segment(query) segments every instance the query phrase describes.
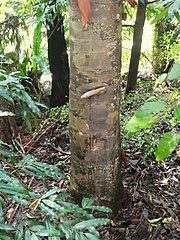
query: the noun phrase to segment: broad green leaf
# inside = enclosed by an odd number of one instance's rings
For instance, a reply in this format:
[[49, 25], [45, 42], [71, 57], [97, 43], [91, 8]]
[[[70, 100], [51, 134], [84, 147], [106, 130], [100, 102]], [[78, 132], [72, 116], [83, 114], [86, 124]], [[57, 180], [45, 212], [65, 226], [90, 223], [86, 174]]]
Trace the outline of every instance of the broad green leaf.
[[37, 107], [32, 99], [27, 92], [23, 91], [22, 90], [21, 94], [23, 98], [23, 100], [27, 103], [28, 107], [32, 110], [33, 113], [40, 115], [41, 112], [40, 111], [38, 107]]
[[[175, 31], [173, 35], [170, 40], [170, 45], [174, 44], [174, 42], [175, 44], [179, 36], [180, 32], [180, 28], [179, 28], [176, 30]], [[175, 16], [180, 23], [180, 14], [178, 13], [176, 13]]]
[[34, 31], [33, 38], [33, 57], [32, 65], [34, 72], [36, 69], [36, 63], [35, 59], [40, 55], [40, 48], [42, 37], [42, 22], [39, 22], [36, 27]]
[[37, 169], [37, 168], [32, 165], [29, 165], [25, 166], [23, 169], [22, 167], [23, 171], [24, 171], [31, 174], [31, 175], [35, 175], [36, 176], [40, 179], [42, 179], [44, 177], [44, 173], [40, 170]]
[[[169, 94], [169, 99], [171, 101], [175, 100], [175, 99], [178, 99], [178, 103], [177, 103], [178, 106], [180, 104], [180, 98], [179, 97], [180, 92], [178, 90], [177, 91], [176, 90]], [[179, 98], [179, 99], [178, 98]]]
[[32, 232], [31, 239], [32, 240], [38, 240], [39, 238], [33, 233]]
[[158, 15], [157, 13], [154, 19], [151, 23], [152, 24], [154, 24], [155, 23], [163, 17], [167, 15], [168, 11], [168, 7], [166, 7], [165, 9], [164, 7], [164, 11], [163, 9]]
[[175, 116], [177, 119], [179, 123], [180, 121], [180, 106], [179, 106], [175, 108]]
[[79, 207], [79, 206], [72, 203], [66, 202], [61, 202], [61, 205], [65, 207], [67, 211], [68, 211], [75, 214], [76, 216], [80, 218], [85, 217], [89, 219], [94, 218], [92, 214], [90, 214], [85, 210]]
[[12, 147], [12, 146], [1, 140], [0, 141], [0, 145], [3, 145], [8, 147]]
[[166, 80], [167, 76], [167, 74], [165, 73], [163, 74], [162, 74], [157, 78], [155, 82], [154, 89], [160, 84]]
[[135, 112], [136, 119], [137, 117], [139, 120], [144, 119], [149, 115], [146, 111], [142, 111], [141, 109]]
[[[49, 220], [51, 219], [47, 218], [46, 217], [45, 222], [46, 229], [45, 232], [47, 230], [52, 231], [53, 230], [54, 232], [56, 225], [55, 227], [55, 223]], [[49, 236], [48, 239], [49, 240], [58, 240], [57, 237], [53, 236]], [[58, 230], [60, 234], [57, 235], [60, 236], [61, 234], [61, 230], [58, 229], [57, 232]]]
[[180, 133], [171, 132], [167, 132], [167, 134], [166, 132], [162, 138], [161, 138], [158, 147], [157, 145], [157, 149], [155, 153], [156, 159], [158, 161], [160, 161], [169, 156], [174, 150], [180, 139]]
[[168, 79], [171, 80], [180, 79], [180, 60], [176, 62], [173, 66], [171, 70], [168, 74]]
[[41, 22], [39, 23], [38, 23], [34, 31], [33, 38], [33, 49], [34, 55], [38, 56], [40, 52], [40, 47], [42, 35], [42, 22]]
[[72, 234], [72, 233], [68, 227], [63, 224], [61, 224], [59, 225], [62, 231], [66, 237], [66, 240], [72, 240], [73, 239]]
[[34, 102], [36, 105], [37, 106], [47, 109], [49, 109], [49, 107], [44, 104], [40, 103], [41, 102], [34, 101]]
[[132, 131], [130, 132], [135, 132], [142, 128], [146, 128], [150, 126], [159, 120], [159, 116], [153, 115], [151, 114], [153, 113], [157, 113], [166, 109], [166, 103], [164, 102], [159, 101], [155, 102], [150, 102], [144, 103], [131, 119], [129, 121], [126, 126], [127, 130]]
[[41, 201], [43, 202], [43, 203], [47, 205], [47, 206], [55, 209], [56, 210], [60, 211], [60, 213], [66, 213], [67, 212], [65, 208], [60, 206], [60, 205], [50, 200], [45, 200], [47, 199]]
[[[175, 14], [176, 19], [180, 22], [180, 15], [178, 11]], [[180, 33], [180, 29], [177, 29], [176, 32], [178, 31]], [[178, 30], [179, 30], [179, 31]]]
[[0, 166], [0, 183], [2, 179], [3, 180], [8, 182], [14, 180], [14, 179], [10, 177], [4, 169]]
[[58, 167], [45, 163], [34, 161], [33, 164], [38, 170], [42, 172], [42, 176], [48, 176], [54, 178], [52, 179], [57, 179], [59, 177], [66, 178], [66, 176], [60, 172], [60, 169]]
[[59, 230], [54, 229], [52, 230], [43, 230], [36, 232], [36, 235], [39, 236], [60, 236], [61, 235], [61, 231]]
[[6, 100], [11, 103], [13, 103], [13, 99], [10, 95], [10, 94], [5, 88], [1, 87], [0, 88], [0, 97], [4, 98]]
[[[0, 148], [0, 154], [4, 156], [5, 157], [12, 158], [16, 156], [15, 153], [11, 152], [13, 151], [6, 150], [1, 147]], [[1, 178], [1, 177], [0, 176], [0, 178]]]
[[86, 237], [90, 240], [99, 240], [99, 237], [96, 236], [90, 233], [85, 233]]
[[82, 229], [94, 226], [97, 226], [106, 225], [110, 223], [110, 220], [108, 219], [102, 218], [98, 218], [100, 219], [94, 219], [83, 221], [73, 226], [75, 227], [72, 228], [77, 229]]
[[14, 240], [14, 238], [10, 236], [8, 235], [10, 234], [1, 233], [0, 231], [0, 240]]
[[62, 238], [58, 236], [54, 236], [52, 237], [48, 237], [48, 240], [62, 240]]
[[24, 195], [29, 193], [29, 190], [28, 189], [23, 187], [20, 183], [21, 182], [14, 182], [14, 185], [13, 182], [14, 178], [12, 178], [9, 183], [0, 183], [0, 189], [1, 189], [0, 191], [7, 193], [8, 193], [19, 196]]
[[[19, 197], [15, 195], [13, 196], [11, 196], [13, 200], [17, 203], [21, 204], [25, 206], [29, 206], [29, 201], [26, 200], [27, 199], [29, 200], [30, 200], [29, 197], [30, 196], [25, 196]], [[23, 198], [23, 197], [26, 198], [26, 199], [24, 199]]]
[[23, 223], [20, 223], [17, 228], [15, 238], [15, 240], [22, 240], [23, 233], [23, 229], [24, 227]]
[[[56, 179], [59, 177], [67, 178], [61, 173], [59, 168], [55, 166], [40, 162], [35, 161], [35, 160], [32, 156], [28, 155], [23, 159], [23, 160], [19, 162], [18, 166], [26, 172], [32, 175], [34, 175], [38, 177], [40, 179], [44, 178], [48, 176], [54, 179]], [[49, 191], [53, 191], [55, 190], [51, 190]]]
[[148, 221], [148, 222], [152, 224], [155, 223], [159, 222], [162, 218], [162, 217], [159, 218], [150, 220], [149, 218]]
[[85, 236], [84, 237], [82, 233], [80, 233], [76, 232], [75, 235], [75, 240], [87, 240], [87, 238]]
[[50, 233], [52, 232], [49, 230], [42, 230], [38, 232], [36, 232], [37, 237], [38, 236], [52, 236]]
[[50, 208], [46, 205], [42, 203], [40, 203], [39, 206], [44, 212], [53, 218], [58, 218], [58, 216], [56, 212], [55, 212]]
[[25, 235], [25, 240], [31, 240], [31, 234], [29, 230], [26, 230]]
[[97, 210], [103, 212], [112, 212], [112, 209], [109, 208], [104, 206], [87, 206], [86, 209], [90, 209]]
[[56, 200], [56, 201], [60, 201], [65, 200], [68, 196], [69, 198], [69, 193], [61, 193], [57, 195]]
[[168, 15], [170, 18], [174, 18], [173, 17], [176, 11], [177, 12], [180, 8], [180, 1], [178, 0], [174, 0], [170, 7], [169, 7], [168, 11]]
[[44, 194], [43, 194], [41, 198], [43, 199], [48, 197], [60, 191], [60, 188], [55, 188], [50, 190], [46, 193]]
[[146, 113], [146, 115], [148, 114], [155, 113], [153, 112], [157, 113], [166, 109], [167, 104], [165, 102], [157, 101], [155, 102], [147, 102], [143, 104], [140, 108], [140, 110]]
[[0, 223], [4, 223], [4, 219], [3, 206], [3, 200], [0, 196]]
[[18, 191], [17, 189], [13, 189], [13, 187], [10, 188], [9, 186], [7, 190], [6, 188], [7, 187], [3, 185], [3, 187], [1, 183], [0, 185], [0, 192], [6, 193], [10, 195], [15, 195], [22, 196], [23, 194], [19, 192]]
[[83, 198], [82, 202], [82, 206], [83, 208], [87, 208], [87, 207], [91, 206], [94, 201], [93, 199], [87, 198]]
[[16, 229], [12, 226], [7, 224], [0, 223], [0, 229], [3, 230], [9, 231], [13, 231]]
[[12, 71], [14, 72], [10, 72], [9, 75], [9, 76], [13, 76], [18, 77], [20, 76], [16, 76], [21, 72], [17, 71]]
[[[75, 219], [64, 219], [63, 221], [63, 225], [64, 225], [69, 228], [70, 228], [76, 224], [79, 223], [79, 219], [77, 218], [73, 218]], [[69, 212], [71, 212], [70, 210]]]
[[[155, 121], [155, 120], [151, 114], [146, 116], [147, 117], [144, 117], [140, 118], [140, 111], [138, 113], [138, 117], [134, 115], [129, 121], [126, 126], [127, 130], [131, 131], [132, 132], [136, 132], [140, 129], [142, 128], [146, 128], [152, 125]], [[144, 112], [143, 114], [141, 116], [144, 116]]]
[[43, 225], [33, 225], [35, 226], [31, 226], [29, 229], [32, 231], [36, 232], [42, 230], [46, 229], [45, 228], [45, 226]]
[[[0, 86], [7, 87], [7, 85], [8, 85], [12, 83], [12, 79], [8, 76], [10, 75], [0, 73], [0, 76], [3, 77], [5, 77], [3, 78], [7, 80], [5, 80], [0, 81]], [[7, 78], [8, 78], [9, 79], [7, 79]]]
[[15, 114], [11, 112], [5, 111], [1, 111], [0, 109], [0, 117], [13, 116], [15, 116]]
[[75, 240], [81, 240], [80, 234], [77, 232], [75, 234]]
[[25, 222], [26, 224], [27, 226], [28, 224], [29, 229], [34, 226], [38, 226], [36, 225], [40, 226], [44, 226], [41, 224], [44, 224], [40, 221], [30, 220]]

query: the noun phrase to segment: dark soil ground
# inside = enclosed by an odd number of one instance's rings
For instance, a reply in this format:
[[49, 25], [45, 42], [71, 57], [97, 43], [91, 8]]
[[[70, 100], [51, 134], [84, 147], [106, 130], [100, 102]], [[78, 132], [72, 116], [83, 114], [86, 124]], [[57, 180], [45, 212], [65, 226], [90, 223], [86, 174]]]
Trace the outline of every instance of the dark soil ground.
[[[141, 148], [137, 148], [136, 139], [130, 139], [125, 142], [123, 147], [126, 153], [128, 160], [128, 164], [122, 166], [122, 176], [124, 185], [131, 197], [128, 206], [120, 211], [115, 219], [113, 219], [112, 224], [108, 226], [100, 227], [99, 230], [101, 235], [101, 239], [122, 240], [176, 240], [180, 239], [180, 224], [179, 220], [180, 212], [180, 187], [179, 183], [180, 177], [179, 171], [180, 160], [176, 149], [170, 157], [163, 162], [157, 163], [152, 155], [147, 156], [146, 161], [143, 161], [143, 156], [147, 153], [146, 144], [143, 144]], [[17, 140], [25, 152], [34, 155], [40, 161], [59, 166], [64, 174], [69, 176], [71, 171], [68, 126], [68, 124], [61, 125], [58, 120], [56, 123], [50, 120], [38, 131], [38, 134], [34, 137], [29, 132], [28, 134], [22, 126], [19, 130], [19, 137]], [[17, 204], [7, 201], [5, 212], [7, 223], [11, 223], [15, 224], [30, 215], [33, 216], [37, 214], [26, 207], [26, 209]], [[36, 192], [43, 193], [45, 190], [43, 183], [36, 178], [22, 172], [18, 173], [17, 177]], [[68, 183], [62, 179], [55, 180], [49, 179], [48, 184], [50, 188], [61, 187], [64, 191], [68, 191]]]

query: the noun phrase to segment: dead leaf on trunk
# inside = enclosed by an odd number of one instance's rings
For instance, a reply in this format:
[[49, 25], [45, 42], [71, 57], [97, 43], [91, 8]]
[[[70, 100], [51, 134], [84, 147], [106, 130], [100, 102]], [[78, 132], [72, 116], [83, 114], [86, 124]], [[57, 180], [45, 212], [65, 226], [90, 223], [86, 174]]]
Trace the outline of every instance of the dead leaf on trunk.
[[89, 98], [89, 97], [99, 94], [104, 90], [105, 90], [105, 87], [101, 87], [93, 90], [88, 91], [81, 96], [81, 99]]
[[138, 3], [134, 0], [128, 0], [128, 3], [132, 6], [130, 7], [135, 7], [137, 4]]
[[91, 25], [90, 14], [91, 9], [90, 5], [90, 1], [88, 0], [78, 0], [78, 5], [80, 10], [82, 14], [82, 20], [83, 28], [86, 28], [88, 23], [90, 25]]

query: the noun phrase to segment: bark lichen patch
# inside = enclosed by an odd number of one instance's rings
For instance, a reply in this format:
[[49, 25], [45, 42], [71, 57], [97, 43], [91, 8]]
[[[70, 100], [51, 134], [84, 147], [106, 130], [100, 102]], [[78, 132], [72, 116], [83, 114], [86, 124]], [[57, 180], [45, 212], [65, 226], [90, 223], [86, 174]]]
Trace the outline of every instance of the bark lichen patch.
[[70, 112], [69, 115], [69, 120], [70, 120], [72, 124], [71, 123], [71, 128], [75, 129], [73, 130], [78, 130], [80, 129], [82, 133], [87, 133], [89, 130], [89, 126], [86, 121], [87, 120], [84, 120], [78, 116], [76, 116]]
[[109, 113], [107, 118], [106, 123], [112, 125], [112, 124], [116, 124], [118, 120], [119, 116], [119, 112], [117, 111], [113, 111], [115, 112]]

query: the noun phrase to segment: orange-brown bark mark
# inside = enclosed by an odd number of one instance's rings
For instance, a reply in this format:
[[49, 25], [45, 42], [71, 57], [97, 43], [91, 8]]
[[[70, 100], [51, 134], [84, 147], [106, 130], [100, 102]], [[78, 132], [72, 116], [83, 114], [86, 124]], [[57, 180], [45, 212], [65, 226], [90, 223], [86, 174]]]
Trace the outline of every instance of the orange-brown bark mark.
[[90, 5], [90, 1], [88, 0], [78, 0], [78, 5], [80, 10], [82, 14], [82, 20], [83, 28], [86, 28], [87, 24], [90, 24], [91, 26], [90, 13], [91, 9]]
[[135, 7], [137, 4], [138, 3], [134, 0], [128, 0], [128, 3], [132, 6], [130, 7]]

